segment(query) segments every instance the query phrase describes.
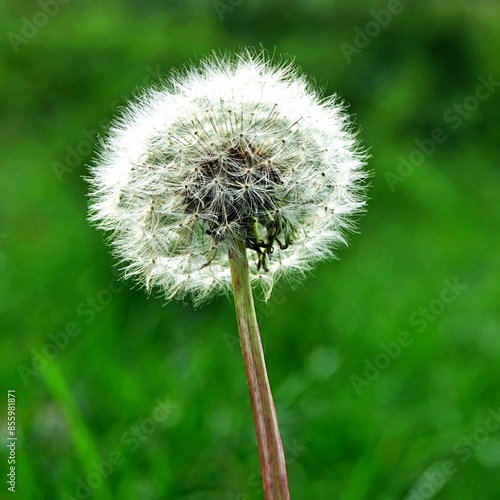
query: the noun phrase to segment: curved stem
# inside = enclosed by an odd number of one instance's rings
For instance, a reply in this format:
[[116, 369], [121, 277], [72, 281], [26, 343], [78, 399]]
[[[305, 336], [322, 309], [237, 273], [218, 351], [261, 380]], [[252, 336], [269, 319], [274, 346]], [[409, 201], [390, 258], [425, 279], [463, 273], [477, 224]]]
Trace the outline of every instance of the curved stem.
[[230, 252], [229, 257], [237, 320], [240, 334], [240, 340], [248, 387], [250, 396], [257, 439], [259, 454], [264, 496], [264, 500], [289, 500], [289, 495], [284, 454], [273, 400], [268, 380], [262, 346], [253, 301], [245, 243], [241, 242], [239, 247]]

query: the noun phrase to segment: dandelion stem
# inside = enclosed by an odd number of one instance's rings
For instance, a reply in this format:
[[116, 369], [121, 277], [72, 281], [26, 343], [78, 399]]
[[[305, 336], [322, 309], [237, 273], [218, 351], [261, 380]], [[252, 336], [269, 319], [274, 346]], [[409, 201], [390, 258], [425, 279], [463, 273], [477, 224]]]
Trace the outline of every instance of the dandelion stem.
[[256, 317], [249, 275], [249, 271], [245, 243], [241, 242], [240, 246], [229, 252], [230, 266], [237, 319], [248, 387], [250, 395], [258, 446], [264, 496], [264, 500], [286, 500], [290, 498], [288, 489], [285, 460], [274, 404], [268, 379], [258, 325]]

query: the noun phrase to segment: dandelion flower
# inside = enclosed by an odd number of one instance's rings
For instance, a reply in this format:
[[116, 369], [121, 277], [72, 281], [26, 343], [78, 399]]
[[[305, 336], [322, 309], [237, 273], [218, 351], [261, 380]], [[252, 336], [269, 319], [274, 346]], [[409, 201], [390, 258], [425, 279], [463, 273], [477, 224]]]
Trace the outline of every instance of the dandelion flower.
[[345, 243], [344, 232], [351, 227], [352, 216], [362, 209], [363, 156], [359, 152], [346, 114], [336, 98], [320, 99], [311, 85], [291, 64], [275, 66], [262, 55], [248, 52], [235, 57], [208, 57], [196, 68], [174, 75], [159, 88], [150, 89], [129, 105], [111, 128], [92, 172], [92, 193], [91, 220], [101, 228], [112, 232], [111, 240], [115, 253], [124, 264], [125, 276], [134, 278], [148, 289], [159, 288], [168, 299], [191, 295], [197, 305], [216, 293], [231, 291], [228, 257], [239, 241], [244, 241], [249, 261], [251, 285], [258, 285], [268, 299], [275, 281], [281, 277], [298, 280], [318, 261], [329, 257], [338, 245]]
[[134, 278], [148, 289], [160, 288], [168, 299], [190, 295], [197, 305], [216, 293], [233, 291], [243, 356], [257, 438], [265, 500], [289, 500], [284, 454], [253, 303], [252, 285], [260, 286], [267, 300], [276, 280], [282, 277], [293, 279], [300, 278], [318, 261], [330, 256], [338, 245], [345, 243], [344, 233], [351, 228], [352, 217], [363, 208], [363, 159], [343, 107], [334, 96], [323, 100], [292, 64], [275, 65], [263, 55], [248, 51], [233, 57], [208, 57], [198, 67], [174, 75], [158, 88], [150, 89], [127, 106], [102, 143], [100, 154], [91, 171], [91, 221], [108, 232], [115, 252], [124, 265], [125, 275]]

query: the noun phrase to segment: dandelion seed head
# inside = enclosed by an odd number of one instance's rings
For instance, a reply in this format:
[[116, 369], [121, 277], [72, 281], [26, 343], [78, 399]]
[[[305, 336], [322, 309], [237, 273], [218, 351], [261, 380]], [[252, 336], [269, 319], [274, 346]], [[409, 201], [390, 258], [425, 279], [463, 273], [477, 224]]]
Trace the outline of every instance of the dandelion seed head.
[[276, 65], [262, 54], [247, 52], [231, 57], [212, 56], [202, 61], [199, 66], [173, 76], [159, 88], [149, 89], [127, 106], [102, 142], [100, 153], [91, 169], [91, 195], [90, 220], [109, 233], [114, 252], [123, 264], [125, 276], [134, 278], [148, 289], [159, 288], [167, 299], [191, 295], [197, 304], [216, 293], [229, 291], [231, 284], [228, 256], [244, 240], [249, 260], [252, 284], [260, 286], [267, 300], [277, 279], [284, 277], [291, 279], [301, 278], [317, 261], [330, 257], [338, 246], [345, 243], [344, 233], [352, 227], [352, 217], [363, 209], [364, 158], [358, 147], [346, 113], [336, 97], [321, 99], [314, 89], [292, 64]]

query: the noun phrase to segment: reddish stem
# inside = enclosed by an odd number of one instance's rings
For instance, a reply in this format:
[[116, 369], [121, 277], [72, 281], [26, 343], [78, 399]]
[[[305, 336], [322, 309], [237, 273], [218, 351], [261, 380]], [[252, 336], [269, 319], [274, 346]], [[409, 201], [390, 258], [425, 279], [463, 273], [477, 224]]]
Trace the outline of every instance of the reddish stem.
[[266, 370], [265, 362], [255, 310], [249, 276], [249, 271], [245, 245], [243, 244], [229, 254], [236, 313], [240, 335], [240, 340], [248, 387], [250, 395], [259, 453], [264, 496], [264, 500], [289, 500], [289, 495], [284, 454], [273, 400]]

